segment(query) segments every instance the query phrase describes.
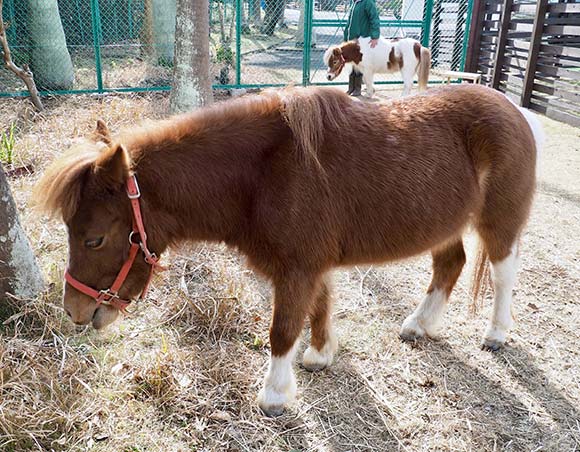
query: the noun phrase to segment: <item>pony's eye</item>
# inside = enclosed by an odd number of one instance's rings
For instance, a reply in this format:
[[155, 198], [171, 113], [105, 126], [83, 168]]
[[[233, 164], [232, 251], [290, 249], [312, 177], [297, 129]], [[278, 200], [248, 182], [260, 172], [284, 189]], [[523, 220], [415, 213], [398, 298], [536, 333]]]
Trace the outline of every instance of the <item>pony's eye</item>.
[[104, 239], [104, 237], [100, 237], [100, 238], [86, 240], [85, 242], [85, 246], [88, 248], [93, 249], [99, 248], [103, 243]]

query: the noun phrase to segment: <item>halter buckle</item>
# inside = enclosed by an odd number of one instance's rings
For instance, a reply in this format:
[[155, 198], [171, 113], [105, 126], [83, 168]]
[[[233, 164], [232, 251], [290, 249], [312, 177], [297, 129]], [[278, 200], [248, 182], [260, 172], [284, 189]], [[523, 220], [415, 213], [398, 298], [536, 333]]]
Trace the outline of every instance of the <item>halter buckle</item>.
[[100, 304], [110, 304], [110, 301], [116, 298], [120, 300], [120, 298], [117, 292], [113, 292], [109, 289], [104, 289], [99, 291], [99, 295], [97, 299], [98, 303], [100, 299]]
[[135, 194], [130, 193], [128, 187], [127, 190], [126, 190], [128, 198], [131, 199], [131, 200], [140, 198], [141, 194], [140, 189], [136, 178], [133, 174], [131, 177], [135, 186], [136, 192]]

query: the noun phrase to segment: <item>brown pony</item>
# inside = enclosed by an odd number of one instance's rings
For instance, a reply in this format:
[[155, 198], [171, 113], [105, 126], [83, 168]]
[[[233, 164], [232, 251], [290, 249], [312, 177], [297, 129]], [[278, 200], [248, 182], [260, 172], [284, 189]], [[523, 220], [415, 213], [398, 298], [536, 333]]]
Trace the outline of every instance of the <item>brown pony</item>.
[[[131, 299], [143, 289], [155, 259], [136, 258], [117, 294], [108, 289], [137, 242], [147, 257], [186, 240], [222, 241], [244, 253], [255, 269], [269, 277], [274, 286], [273, 317], [270, 330], [271, 360], [258, 403], [267, 414], [278, 415], [296, 393], [292, 363], [306, 318], [310, 319], [312, 338], [303, 358], [305, 368], [318, 371], [331, 363], [338, 346], [331, 325], [331, 290], [328, 274], [335, 267], [392, 261], [432, 250], [433, 278], [424, 300], [402, 325], [401, 337], [409, 340], [436, 334], [449, 296], [466, 260], [461, 235], [471, 222], [481, 237], [482, 249], [491, 262], [495, 294], [493, 314], [483, 340], [484, 347], [495, 349], [501, 346], [511, 325], [510, 306], [514, 282], [518, 240], [529, 213], [535, 182], [537, 124], [496, 91], [478, 86], [457, 86], [377, 106], [358, 102], [332, 88], [290, 89], [233, 100], [112, 137], [100, 121], [92, 141], [71, 150], [49, 168], [36, 189], [36, 199], [48, 211], [62, 215], [69, 232], [69, 277], [99, 293], [98, 297], [67, 282], [64, 289], [64, 308], [74, 323], [102, 328], [117, 318], [120, 298]], [[140, 186], [140, 198], [129, 200], [125, 186], [134, 173]], [[136, 238], [135, 209], [140, 210], [147, 237]]]

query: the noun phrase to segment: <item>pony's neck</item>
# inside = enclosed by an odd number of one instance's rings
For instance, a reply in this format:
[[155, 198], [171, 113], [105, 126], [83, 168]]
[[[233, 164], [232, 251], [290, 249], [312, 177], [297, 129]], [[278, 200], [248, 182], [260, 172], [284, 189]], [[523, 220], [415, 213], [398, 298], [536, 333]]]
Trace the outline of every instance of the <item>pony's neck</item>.
[[169, 245], [187, 240], [222, 241], [234, 246], [241, 246], [246, 239], [250, 225], [253, 200], [266, 155], [282, 140], [288, 138], [288, 133], [277, 111], [265, 115], [242, 118], [214, 118], [217, 123], [201, 128], [193, 122], [189, 134], [186, 119], [174, 124], [168, 121], [156, 132], [157, 138], [148, 143], [140, 143], [137, 151], [132, 152], [135, 163], [134, 167], [141, 189], [145, 224], [152, 248], [160, 254]]
[[360, 46], [357, 41], [350, 41], [341, 45], [341, 49], [342, 55], [345, 61], [345, 62], [359, 64], [362, 60], [362, 54], [360, 51]]

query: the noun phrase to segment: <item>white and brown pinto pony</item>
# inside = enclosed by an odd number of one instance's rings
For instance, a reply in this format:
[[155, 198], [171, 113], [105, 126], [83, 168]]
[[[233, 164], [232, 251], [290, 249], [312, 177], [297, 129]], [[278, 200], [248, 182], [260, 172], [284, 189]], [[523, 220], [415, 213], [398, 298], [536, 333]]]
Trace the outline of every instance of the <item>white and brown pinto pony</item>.
[[433, 258], [433, 277], [424, 299], [404, 322], [399, 335], [407, 341], [437, 335], [451, 293], [466, 260], [461, 236], [469, 223], [473, 224], [481, 239], [481, 251], [491, 266], [495, 295], [493, 312], [483, 339], [483, 347], [494, 350], [502, 345], [513, 322], [510, 312], [520, 237], [529, 213], [535, 187], [537, 140], [540, 129], [533, 116], [519, 109], [498, 92], [479, 86], [460, 86], [431, 90], [429, 94], [409, 97], [384, 104], [363, 104], [332, 88], [290, 89], [244, 97], [112, 136], [101, 121], [92, 140], [76, 147], [52, 164], [36, 187], [36, 200], [48, 211], [62, 216], [69, 233], [69, 264], [63, 298], [66, 311], [74, 323], [102, 328], [114, 321], [129, 301], [144, 289], [161, 252], [184, 241], [223, 241], [246, 255], [251, 266], [270, 279], [274, 287], [273, 314], [270, 332], [271, 360], [258, 403], [267, 414], [278, 415], [297, 392], [292, 366], [306, 319], [311, 322], [311, 343], [302, 357], [305, 368], [316, 371], [330, 365], [338, 348], [332, 325], [332, 292], [328, 274], [336, 267], [392, 261], [430, 251]]
[[427, 86], [431, 61], [430, 51], [415, 40], [410, 38], [388, 40], [381, 37], [373, 49], [370, 45], [370, 38], [366, 37], [329, 47], [322, 58], [327, 68], [327, 78], [330, 82], [339, 76], [346, 64], [352, 65], [352, 69], [362, 73], [368, 96], [372, 97], [374, 93], [374, 74], [379, 73], [392, 73], [400, 71], [403, 81], [403, 96], [410, 94], [415, 74], [418, 74], [418, 87], [420, 91], [425, 90]]

